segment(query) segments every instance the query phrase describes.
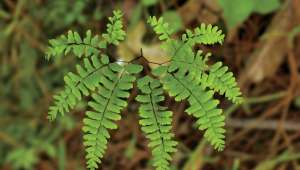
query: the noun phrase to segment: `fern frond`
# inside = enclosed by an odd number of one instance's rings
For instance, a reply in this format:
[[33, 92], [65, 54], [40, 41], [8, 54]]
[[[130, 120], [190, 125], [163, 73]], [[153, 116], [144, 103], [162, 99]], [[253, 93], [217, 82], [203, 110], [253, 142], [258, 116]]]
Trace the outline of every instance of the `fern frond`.
[[164, 88], [169, 94], [171, 96], [175, 97], [175, 101], [181, 101], [187, 99], [190, 105], [190, 107], [185, 111], [189, 114], [199, 119], [196, 122], [200, 130], [205, 130], [204, 137], [213, 145], [216, 150], [223, 150], [225, 142], [224, 140], [225, 136], [224, 137], [225, 130], [223, 126], [225, 125], [225, 118], [223, 114], [222, 115], [222, 110], [217, 108], [219, 101], [213, 98], [214, 91], [210, 90], [206, 90], [199, 85], [200, 81], [195, 79], [195, 76], [187, 75], [183, 72], [179, 72], [173, 73], [167, 72], [167, 68], [162, 67], [157, 69], [159, 70], [154, 71], [155, 76], [159, 76]]
[[49, 107], [48, 117], [50, 120], [54, 120], [58, 113], [63, 114], [67, 112], [71, 109], [74, 108], [77, 103], [82, 99], [82, 95], [86, 96], [90, 94], [90, 91], [94, 91], [98, 87], [100, 82], [100, 78], [102, 75], [108, 68], [109, 61], [108, 56], [102, 55], [101, 59], [94, 55], [90, 59], [84, 58], [83, 62], [83, 66], [79, 65], [76, 66], [77, 74], [70, 72], [64, 77], [65, 83], [65, 89], [58, 94], [54, 96], [55, 101], [53, 106]]
[[169, 24], [163, 21], [165, 20], [161, 17], [158, 19], [154, 16], [150, 17], [149, 17], [147, 21], [153, 28], [156, 34], [159, 35], [159, 39], [163, 41], [165, 40], [169, 40], [173, 32], [173, 29], [169, 27]]
[[98, 55], [101, 51], [102, 49], [106, 48], [105, 44], [100, 40], [98, 35], [92, 36], [91, 32], [92, 31], [88, 30], [85, 37], [83, 38], [80, 36], [78, 32], [70, 31], [69, 30], [67, 35], [62, 35], [59, 37], [55, 39], [49, 40], [50, 45], [47, 50], [46, 54], [46, 58], [49, 59], [52, 57], [57, 56], [61, 56], [66, 55], [70, 52], [73, 52], [74, 55], [80, 58], [83, 56], [88, 57], [92, 55]]
[[141, 71], [142, 70], [141, 66], [132, 64], [127, 66], [123, 67], [115, 63], [109, 65], [109, 67], [103, 72], [103, 76], [99, 78], [102, 85], [99, 89], [98, 94], [92, 94], [93, 101], [89, 102], [88, 104], [94, 111], [86, 111], [86, 117], [83, 121], [84, 143], [87, 153], [86, 157], [87, 161], [87, 167], [92, 170], [96, 169], [101, 161], [107, 147], [107, 142], [110, 137], [108, 130], [117, 128], [117, 125], [113, 122], [121, 119], [120, 113], [127, 105], [126, 99], [128, 98], [130, 94], [128, 91], [133, 87], [133, 83], [135, 80], [135, 76], [131, 75]]
[[202, 80], [201, 79], [202, 84], [206, 87], [208, 87], [221, 94], [221, 95], [225, 94], [225, 98], [226, 97], [234, 103], [238, 104], [242, 103], [243, 99], [241, 95], [240, 88], [239, 88], [235, 79], [232, 72], [228, 71], [228, 67], [227, 66], [223, 66], [222, 62], [217, 62], [209, 68], [209, 73], [207, 74], [203, 74], [201, 78]]
[[165, 107], [159, 105], [158, 103], [164, 100], [163, 90], [159, 81], [146, 76], [147, 77], [142, 78], [138, 80], [138, 88], [141, 90], [142, 94], [137, 96], [136, 100], [142, 103], [139, 109], [140, 120], [139, 122], [142, 127], [142, 131], [146, 134], [146, 136], [150, 141], [149, 146], [152, 150], [153, 160], [153, 165], [159, 170], [165, 170], [169, 169], [169, 162], [171, 159], [171, 153], [176, 152], [176, 148], [177, 142], [171, 139], [175, 136], [171, 131], [172, 113], [171, 111], [167, 111]]
[[207, 62], [208, 58], [211, 54], [209, 53], [205, 55], [204, 56], [203, 51], [199, 50], [195, 53], [191, 50], [193, 49], [189, 47], [179, 47], [175, 50], [174, 54], [171, 59], [171, 62], [168, 69], [171, 73], [172, 72], [178, 69], [182, 71], [183, 72], [188, 73], [191, 75], [198, 76], [198, 77], [202, 75], [208, 68]]
[[108, 44], [111, 44], [118, 45], [120, 41], [124, 40], [125, 38], [126, 33], [125, 32], [123, 29], [122, 18], [123, 15], [121, 11], [120, 10], [117, 10], [113, 11], [113, 16], [108, 18], [109, 19], [109, 23], [107, 25], [107, 33], [106, 33], [102, 35], [105, 40]]
[[185, 34], [182, 36], [182, 40], [185, 41], [192, 40], [194, 44], [195, 43], [207, 45], [211, 45], [217, 43], [222, 44], [224, 40], [225, 35], [223, 34], [221, 30], [219, 30], [218, 26], [212, 26], [211, 24], [207, 25], [203, 23], [200, 25], [201, 26], [194, 29], [194, 32], [187, 30]]

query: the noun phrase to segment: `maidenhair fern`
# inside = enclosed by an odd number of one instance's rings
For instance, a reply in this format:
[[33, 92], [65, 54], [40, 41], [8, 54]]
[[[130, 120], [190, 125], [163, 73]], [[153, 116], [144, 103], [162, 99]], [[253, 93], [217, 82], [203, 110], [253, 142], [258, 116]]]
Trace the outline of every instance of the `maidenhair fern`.
[[142, 131], [146, 134], [146, 136], [150, 141], [149, 146], [152, 150], [154, 166], [161, 170], [168, 169], [171, 158], [170, 152], [171, 153], [176, 151], [175, 146], [176, 148], [177, 142], [171, 139], [175, 136], [170, 132], [171, 128], [172, 116], [172, 112], [167, 110], [167, 108], [159, 105], [159, 101], [160, 102], [164, 100], [163, 91], [160, 81], [147, 76], [138, 80], [138, 87], [141, 91], [142, 94], [137, 96], [136, 100], [141, 103], [139, 110], [139, 114], [141, 118], [139, 122], [142, 127]]
[[153, 166], [160, 170], [168, 170], [172, 153], [176, 152], [177, 143], [171, 130], [172, 112], [161, 104], [164, 99], [164, 91], [177, 101], [188, 100], [189, 106], [185, 111], [197, 119], [196, 123], [198, 128], [204, 131], [204, 136], [216, 150], [220, 151], [224, 149], [225, 143], [225, 117], [218, 107], [219, 101], [213, 97], [216, 92], [223, 95], [234, 103], [238, 104], [242, 102], [241, 92], [232, 73], [220, 61], [210, 66], [207, 62], [211, 54], [204, 54], [201, 50], [194, 52], [194, 46], [198, 44], [210, 45], [223, 42], [224, 34], [215, 26], [202, 24], [193, 30], [187, 30], [180, 39], [174, 39], [172, 30], [168, 23], [164, 22], [163, 18], [150, 17], [148, 21], [162, 42], [162, 48], [170, 57], [168, 64], [160, 65], [149, 74], [141, 78], [143, 66], [137, 63], [141, 57], [128, 62], [115, 63], [110, 61], [110, 56], [104, 53], [108, 45], [117, 45], [126, 38], [122, 23], [122, 13], [115, 10], [107, 25], [107, 32], [100, 35], [92, 35], [91, 31], [87, 31], [86, 36], [82, 38], [77, 32], [71, 31], [56, 39], [50, 40], [50, 45], [47, 52], [47, 58], [66, 55], [71, 53], [80, 58], [82, 63], [76, 66], [76, 72], [69, 72], [64, 76], [65, 85], [64, 89], [54, 96], [54, 104], [49, 109], [49, 119], [54, 120], [58, 114], [62, 115], [74, 108], [79, 101], [83, 100], [83, 96], [92, 96], [88, 104], [91, 109], [87, 111], [83, 122], [84, 144], [86, 152], [87, 165], [88, 169], [97, 169], [106, 150], [110, 135], [109, 130], [118, 128], [116, 122], [121, 119], [121, 112], [127, 105], [127, 100], [137, 78], [137, 87], [140, 92], [135, 99], [140, 103], [139, 112], [141, 129], [149, 140], [149, 144], [153, 157]]

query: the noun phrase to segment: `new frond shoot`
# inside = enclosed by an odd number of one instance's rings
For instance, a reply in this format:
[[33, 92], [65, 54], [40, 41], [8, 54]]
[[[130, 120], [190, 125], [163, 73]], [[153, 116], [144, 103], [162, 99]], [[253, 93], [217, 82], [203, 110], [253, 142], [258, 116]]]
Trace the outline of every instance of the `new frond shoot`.
[[97, 169], [105, 153], [111, 130], [118, 128], [116, 122], [121, 119], [121, 112], [128, 105], [127, 100], [130, 96], [130, 92], [136, 82], [139, 93], [136, 97], [136, 101], [140, 103], [138, 114], [140, 118], [139, 123], [142, 130], [149, 142], [148, 146], [152, 153], [154, 167], [159, 170], [168, 170], [172, 159], [172, 153], [176, 152], [177, 143], [171, 126], [173, 113], [161, 104], [165, 99], [166, 93], [178, 102], [185, 100], [189, 103], [186, 113], [194, 117], [198, 128], [204, 132], [205, 139], [218, 151], [223, 151], [225, 144], [225, 116], [220, 108], [218, 108], [219, 101], [214, 98], [214, 94], [218, 93], [234, 103], [239, 104], [243, 101], [240, 90], [232, 73], [221, 61], [211, 65], [207, 62], [211, 54], [204, 54], [202, 50], [195, 51], [195, 45], [200, 44], [205, 45], [222, 44], [225, 34], [216, 26], [202, 24], [192, 31], [188, 30], [178, 39], [174, 39], [173, 32], [168, 23], [165, 23], [163, 18], [150, 17], [148, 23], [152, 26], [154, 31], [162, 42], [162, 49], [168, 54], [170, 61], [168, 65], [161, 65], [152, 70], [147, 76], [142, 73], [143, 67], [137, 59], [124, 63], [111, 62], [111, 56], [105, 55], [105, 49], [112, 45], [118, 45], [125, 37], [122, 21], [122, 12], [116, 10], [108, 20], [107, 31], [101, 35], [92, 35], [91, 31], [87, 31], [85, 36], [81, 37], [77, 32], [73, 31], [49, 41], [50, 45], [46, 54], [47, 58], [65, 56], [71, 54], [79, 58], [81, 62], [76, 65], [76, 71], [67, 73], [64, 78], [65, 86], [58, 94], [54, 95], [54, 103], [49, 108], [48, 118], [54, 121], [58, 115], [63, 115], [73, 109], [82, 100], [88, 95], [91, 99], [88, 103], [89, 108], [83, 120], [83, 139], [86, 152], [87, 168], [91, 170]]

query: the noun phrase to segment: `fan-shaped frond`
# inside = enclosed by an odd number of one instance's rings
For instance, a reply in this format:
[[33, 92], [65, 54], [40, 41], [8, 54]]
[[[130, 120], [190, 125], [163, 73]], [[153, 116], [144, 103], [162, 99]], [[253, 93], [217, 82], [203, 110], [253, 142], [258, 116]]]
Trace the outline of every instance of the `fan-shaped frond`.
[[66, 35], [62, 35], [59, 37], [55, 39], [49, 40], [50, 46], [48, 47], [46, 55], [47, 59], [49, 59], [54, 56], [59, 56], [66, 55], [70, 52], [73, 52], [75, 56], [81, 58], [82, 56], [87, 57], [93, 55], [98, 55], [105, 46], [104, 42], [100, 40], [98, 35], [92, 36], [91, 32], [92, 31], [88, 30], [85, 37], [81, 39], [81, 37], [77, 32], [69, 31], [68, 32], [67, 37]]
[[128, 98], [130, 94], [128, 91], [133, 87], [133, 83], [135, 80], [135, 76], [131, 75], [141, 71], [142, 70], [141, 66], [132, 64], [127, 66], [123, 67], [115, 63], [109, 65], [109, 67], [103, 72], [103, 76], [99, 77], [101, 84], [99, 88], [98, 94], [92, 94], [93, 101], [89, 102], [88, 104], [94, 111], [86, 111], [86, 117], [83, 121], [84, 140], [84, 144], [86, 148], [87, 156], [86, 154], [87, 164], [88, 168], [94, 170], [99, 166], [97, 164], [101, 162], [100, 160], [103, 156], [107, 147], [107, 142], [110, 137], [108, 130], [118, 128], [114, 121], [121, 119], [120, 113], [127, 105], [126, 99]]
[[63, 114], [73, 108], [82, 98], [82, 94], [86, 96], [90, 94], [90, 91], [93, 91], [99, 86], [100, 78], [104, 72], [108, 69], [108, 65], [109, 61], [108, 57], [104, 55], [100, 58], [94, 55], [90, 61], [88, 58], [84, 58], [83, 62], [83, 66], [79, 65], [76, 66], [77, 70], [77, 74], [70, 72], [64, 77], [65, 83], [65, 89], [58, 94], [54, 96], [55, 101], [53, 107], [52, 105], [49, 109], [48, 117], [51, 121], [55, 119], [58, 113]]
[[123, 15], [121, 11], [120, 10], [117, 10], [113, 11], [113, 16], [108, 18], [109, 19], [109, 23], [107, 25], [107, 33], [106, 33], [102, 35], [105, 40], [108, 44], [111, 44], [118, 45], [120, 41], [124, 40], [125, 38], [126, 33], [125, 32], [123, 29], [122, 18]]
[[212, 26], [211, 24], [207, 25], [203, 23], [200, 25], [201, 26], [194, 29], [194, 32], [187, 30], [185, 34], [182, 36], [182, 40], [185, 41], [193, 41], [193, 43], [203, 44], [207, 45], [211, 45], [217, 43], [223, 44], [222, 43], [224, 40], [225, 35], [222, 32], [217, 26]]
[[203, 74], [201, 78], [202, 79], [201, 81], [203, 85], [212, 89], [215, 91], [219, 92], [221, 95], [225, 94], [225, 98], [226, 97], [234, 103], [239, 104], [243, 101], [240, 90], [234, 77], [232, 72], [228, 71], [228, 67], [227, 66], [223, 66], [222, 62], [217, 62], [209, 68], [209, 73], [207, 74]]
[[172, 113], [171, 111], [167, 111], [165, 107], [159, 105], [158, 103], [164, 100], [163, 90], [159, 81], [146, 76], [147, 77], [142, 78], [138, 80], [138, 88], [141, 90], [142, 94], [138, 95], [136, 98], [137, 101], [141, 102], [141, 105], [139, 109], [140, 120], [139, 122], [142, 127], [142, 131], [146, 134], [146, 136], [150, 141], [149, 146], [152, 150], [153, 160], [153, 165], [159, 170], [165, 170], [169, 169], [169, 162], [171, 159], [171, 153], [175, 152], [176, 148], [177, 142], [171, 139], [175, 136], [171, 131]]
[[213, 91], [206, 90], [199, 85], [200, 81], [194, 79], [194, 76], [187, 75], [183, 72], [178, 72], [174, 73], [166, 72], [167, 68], [162, 67], [153, 72], [155, 75], [159, 76], [164, 88], [169, 94], [171, 96], [175, 97], [175, 101], [181, 101], [187, 99], [190, 105], [190, 107], [185, 111], [189, 114], [197, 118], [198, 118], [197, 124], [200, 130], [205, 130], [204, 137], [218, 150], [223, 150], [225, 142], [224, 140], [225, 136], [224, 137], [225, 130], [223, 127], [225, 124], [225, 118], [223, 114], [222, 115], [222, 110], [217, 108], [219, 101], [213, 98]]

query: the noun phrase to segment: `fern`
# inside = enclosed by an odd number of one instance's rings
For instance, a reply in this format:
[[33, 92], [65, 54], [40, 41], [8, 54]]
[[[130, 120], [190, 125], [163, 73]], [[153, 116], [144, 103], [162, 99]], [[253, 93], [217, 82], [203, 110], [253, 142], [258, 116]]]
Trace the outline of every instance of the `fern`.
[[51, 106], [49, 110], [49, 114], [48, 118], [51, 120], [55, 119], [58, 113], [64, 114], [65, 112], [69, 112], [77, 103], [79, 101], [82, 99], [82, 95], [88, 96], [90, 93], [90, 91], [93, 91], [99, 86], [100, 80], [98, 77], [103, 76], [103, 74], [108, 68], [109, 60], [107, 56], [103, 55], [100, 60], [96, 55], [91, 57], [91, 61], [87, 58], [83, 59], [84, 66], [78, 65], [76, 66], [78, 75], [70, 72], [64, 77], [65, 83], [65, 89], [58, 94], [54, 96], [55, 101], [53, 106]]
[[48, 48], [46, 55], [46, 58], [49, 59], [53, 56], [60, 56], [69, 54], [71, 51], [76, 56], [80, 58], [83, 56], [86, 57], [93, 55], [98, 55], [101, 51], [102, 49], [106, 48], [106, 45], [104, 40], [100, 41], [98, 34], [92, 37], [91, 31], [89, 29], [86, 33], [86, 37], [82, 38], [77, 32], [70, 31], [69, 30], [67, 35], [61, 35], [59, 38], [53, 39], [49, 41], [50, 45]]
[[142, 103], [139, 109], [140, 117], [141, 117], [140, 124], [144, 133], [146, 134], [148, 139], [150, 140], [149, 147], [151, 147], [153, 156], [154, 157], [153, 164], [157, 169], [162, 170], [169, 169], [169, 162], [171, 159], [170, 153], [177, 151], [175, 149], [177, 142], [172, 140], [174, 134], [170, 133], [172, 118], [171, 118], [173, 112], [167, 111], [165, 107], [159, 105], [158, 103], [164, 100], [163, 90], [159, 81], [153, 79], [147, 76], [138, 80], [138, 88], [141, 90], [142, 94], [137, 96], [136, 100]]
[[80, 58], [83, 56], [88, 57], [92, 55], [97, 55], [110, 44], [118, 45], [119, 42], [125, 39], [125, 33], [122, 29], [123, 27], [121, 19], [122, 15], [122, 11], [117, 10], [113, 12], [114, 16], [109, 18], [110, 23], [107, 26], [107, 33], [102, 34], [102, 40], [99, 35], [92, 36], [91, 30], [86, 31], [86, 35], [83, 39], [77, 32], [72, 31], [68, 31], [67, 36], [62, 34], [59, 38], [53, 39], [49, 41], [50, 45], [46, 53], [46, 58], [49, 59], [53, 56], [57, 56], [66, 55], [72, 51], [74, 55]]
[[210, 45], [217, 43], [223, 44], [222, 43], [223, 41], [225, 36], [222, 32], [217, 26], [212, 26], [211, 24], [207, 25], [206, 26], [203, 22], [201, 25], [201, 26], [194, 29], [194, 32], [187, 30], [185, 34], [183, 36], [183, 41], [192, 41], [195, 43], [201, 44]]
[[117, 45], [119, 44], [119, 42], [125, 39], [125, 35], [126, 35], [125, 31], [122, 30], [123, 26], [121, 20], [122, 16], [122, 12], [120, 11], [115, 11], [113, 12], [114, 16], [109, 18], [110, 23], [108, 24], [107, 25], [107, 33], [103, 34], [103, 37], [107, 43]]
[[[191, 106], [186, 111], [187, 113], [197, 118], [197, 124], [200, 130], [205, 130], [204, 137], [219, 151], [223, 150], [225, 142], [224, 140], [225, 136], [224, 121], [225, 118], [221, 110], [217, 108], [219, 101], [212, 98], [215, 91], [226, 95], [225, 96], [236, 103], [241, 103], [242, 100], [240, 91], [231, 72], [225, 73], [227, 71], [227, 67], [220, 68], [220, 62], [210, 67], [206, 63], [210, 54], [207, 54], [204, 58], [201, 51], [198, 51], [195, 55], [193, 48], [195, 44], [209, 44], [222, 43], [224, 36], [217, 26], [212, 27], [211, 25], [206, 26], [202, 23], [201, 26], [195, 29], [194, 33], [188, 29], [182, 36], [182, 40], [175, 40], [171, 38], [172, 35], [168, 34], [168, 39], [159, 39], [164, 41], [163, 49], [165, 49], [171, 57], [170, 66], [159, 66], [154, 72], [155, 76], [159, 76], [165, 90], [167, 90], [170, 95], [174, 97], [176, 101], [180, 101], [187, 99]], [[160, 28], [167, 24], [161, 22], [157, 22], [157, 19], [149, 19], [148, 21], [155, 31], [160, 37], [162, 33], [156, 29]], [[206, 87], [210, 87], [213, 91], [206, 90]], [[210, 68], [208, 74], [206, 68]]]
[[168, 23], [165, 23], [163, 18], [162, 17], [158, 19], [154, 16], [153, 17], [149, 17], [148, 22], [153, 27], [155, 32], [159, 35], [159, 39], [162, 40], [169, 40], [171, 35], [173, 32], [174, 31], [170, 28]]
[[206, 85], [207, 86], [215, 91], [220, 93], [221, 95], [225, 94], [226, 97], [234, 103], [239, 104], [243, 102], [239, 88], [237, 87], [237, 83], [234, 77], [232, 72], [228, 71], [228, 67], [227, 66], [223, 66], [222, 62], [218, 62], [216, 63], [210, 67], [209, 72], [208, 74], [203, 74], [202, 78]]
[[132, 88], [135, 77], [132, 75], [141, 71], [141, 68], [137, 65], [129, 65], [124, 68], [116, 63], [111, 63], [100, 80], [103, 86], [100, 87], [97, 94], [92, 95], [94, 101], [89, 102], [89, 106], [93, 108], [94, 111], [86, 111], [86, 117], [83, 121], [84, 123], [83, 130], [85, 134], [84, 137], [84, 144], [86, 147], [87, 156], [86, 157], [88, 161], [87, 163], [89, 169], [95, 169], [99, 166], [96, 164], [101, 162], [100, 158], [102, 158], [104, 153], [105, 153], [107, 141], [110, 136], [108, 130], [109, 129], [116, 129], [117, 125], [112, 121], [121, 120], [120, 112], [128, 105], [125, 99], [129, 97], [130, 93], [127, 91]]
[[207, 91], [199, 86], [200, 81], [195, 80], [190, 74], [186, 75], [182, 72], [179, 71], [175, 73], [169, 72], [165, 68], [161, 67], [153, 72], [158, 76], [159, 76], [164, 88], [171, 96], [175, 97], [175, 101], [181, 101], [187, 98], [191, 106], [185, 111], [194, 117], [198, 118], [197, 124], [200, 130], [206, 130], [204, 135], [213, 146], [218, 150], [223, 150], [224, 146], [224, 135], [225, 129], [223, 128], [224, 124], [224, 115], [221, 115], [221, 110], [216, 108], [219, 102], [218, 100], [213, 99], [213, 91]]
[[[188, 30], [178, 39], [172, 38], [173, 32], [168, 23], [164, 22], [163, 18], [150, 17], [148, 22], [153, 28], [158, 37], [163, 43], [162, 47], [170, 57], [169, 65], [160, 65], [149, 74], [137, 80], [137, 87], [141, 92], [135, 99], [140, 103], [139, 112], [141, 128], [149, 142], [153, 157], [153, 166], [160, 170], [169, 169], [169, 165], [172, 159], [172, 153], [176, 152], [177, 143], [174, 139], [174, 135], [171, 131], [172, 112], [160, 104], [164, 99], [163, 91], [165, 91], [178, 102], [185, 100], [189, 101], [189, 107], [184, 111], [197, 119], [196, 124], [199, 129], [204, 131], [204, 136], [216, 150], [221, 151], [225, 146], [225, 117], [218, 107], [219, 101], [213, 97], [216, 92], [226, 97], [233, 102], [238, 104], [242, 102], [241, 94], [232, 72], [228, 71], [228, 67], [219, 62], [211, 65], [207, 62], [211, 54], [204, 54], [202, 50], [194, 51], [195, 45], [199, 44], [210, 45], [223, 42], [224, 34], [215, 26], [202, 24], [193, 31]], [[54, 96], [54, 105], [50, 107], [48, 116], [50, 120], [54, 120], [58, 114], [62, 115], [73, 109], [79, 101], [83, 100], [84, 96], [90, 96], [92, 100], [87, 103], [91, 109], [87, 111], [83, 120], [83, 137], [86, 153], [87, 167], [92, 170], [97, 169], [105, 153], [110, 135], [109, 131], [117, 128], [116, 121], [120, 120], [122, 110], [128, 105], [127, 100], [138, 76], [144, 67], [139, 62], [142, 56], [122, 64], [110, 62], [109, 57], [103, 52], [110, 44], [117, 45], [126, 38], [121, 19], [123, 14], [119, 11], [114, 11], [113, 16], [108, 18], [107, 31], [101, 35], [92, 35], [90, 30], [86, 32], [86, 36], [82, 38], [77, 32], [69, 31], [67, 35], [63, 35], [56, 39], [50, 40], [47, 57], [67, 55], [71, 53], [81, 59], [81, 64], [76, 65], [76, 72], [68, 72], [64, 78], [65, 88]]]

